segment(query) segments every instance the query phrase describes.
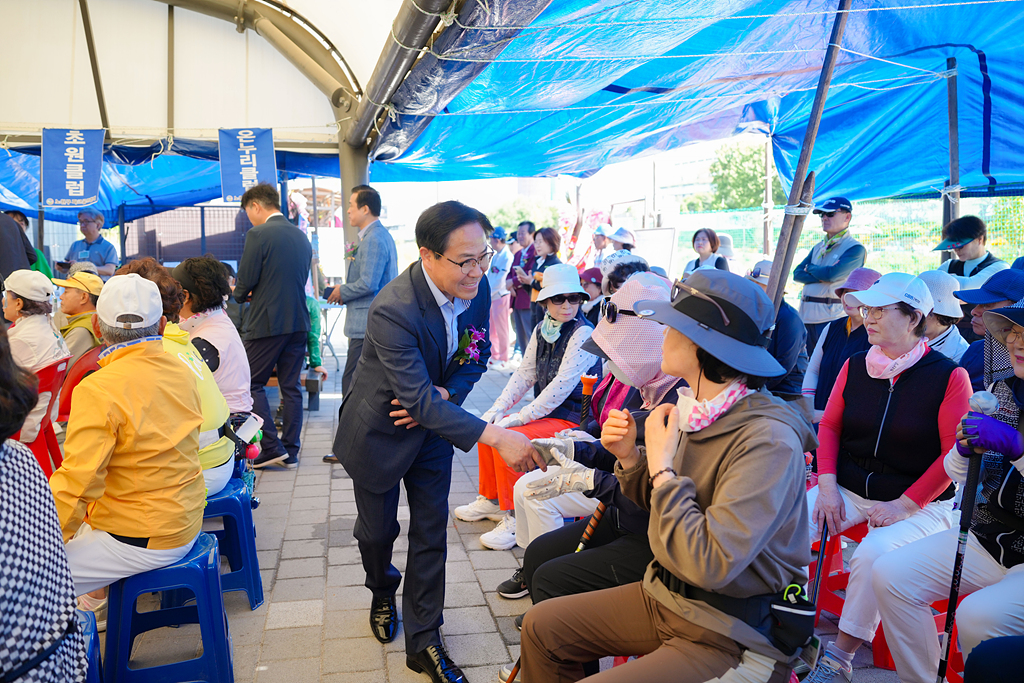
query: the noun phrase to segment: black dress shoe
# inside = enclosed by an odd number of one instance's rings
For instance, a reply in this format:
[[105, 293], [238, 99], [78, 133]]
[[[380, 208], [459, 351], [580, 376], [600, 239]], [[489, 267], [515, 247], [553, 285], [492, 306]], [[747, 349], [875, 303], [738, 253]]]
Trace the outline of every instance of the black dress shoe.
[[442, 645], [432, 645], [414, 654], [407, 654], [407, 667], [417, 673], [426, 672], [434, 683], [466, 683], [466, 679], [462, 671], [452, 660]]
[[335, 454], [332, 453], [327, 455], [323, 456], [322, 461], [329, 464], [340, 464], [339, 460]]
[[393, 640], [396, 634], [398, 621], [395, 596], [374, 597], [371, 604], [369, 621], [373, 635], [382, 643], [387, 643]]

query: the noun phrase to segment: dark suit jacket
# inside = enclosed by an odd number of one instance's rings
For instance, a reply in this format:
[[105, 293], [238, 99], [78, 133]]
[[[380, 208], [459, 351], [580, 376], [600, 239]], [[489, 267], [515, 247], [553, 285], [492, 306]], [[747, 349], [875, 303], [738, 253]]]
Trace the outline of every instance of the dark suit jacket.
[[36, 253], [25, 233], [15, 221], [5, 214], [0, 213], [0, 251], [0, 278], [7, 278], [14, 270], [28, 269], [30, 265], [35, 263], [37, 259]]
[[250, 340], [293, 333], [298, 331], [309, 332], [311, 324], [305, 298], [305, 284], [310, 272], [312, 249], [308, 239], [300, 230], [281, 215], [274, 215], [262, 225], [251, 229], [246, 235], [242, 258], [238, 270], [234, 296], [239, 303], [243, 303], [251, 292], [252, 300], [245, 317], [243, 339]]
[[[447, 342], [443, 316], [426, 281], [421, 263], [417, 261], [381, 290], [370, 307], [364, 344], [352, 386], [343, 401], [333, 450], [348, 473], [359, 485], [375, 493], [383, 493], [394, 487], [408, 471], [431, 431], [466, 452], [477, 442], [486, 425], [483, 421], [459, 407], [484, 372], [490, 355], [489, 334], [479, 343], [480, 359], [462, 365], [454, 358], [446, 363]], [[459, 338], [469, 325], [484, 332], [489, 322], [490, 293], [485, 277], [471, 306], [456, 319]], [[397, 409], [389, 403], [396, 397], [420, 427], [412, 429], [397, 427], [388, 413]], [[432, 385], [443, 386], [452, 396], [452, 400], [444, 401]]]

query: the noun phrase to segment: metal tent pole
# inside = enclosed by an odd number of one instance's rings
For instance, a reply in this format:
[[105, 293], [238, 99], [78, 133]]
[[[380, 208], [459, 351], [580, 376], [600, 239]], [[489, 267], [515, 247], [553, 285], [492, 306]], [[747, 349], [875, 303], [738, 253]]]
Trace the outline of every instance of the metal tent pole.
[[763, 217], [763, 253], [766, 255], [770, 254], [771, 228], [772, 191], [771, 174], [771, 161], [772, 145], [770, 134], [765, 143], [764, 164], [765, 177], [764, 182]]
[[[851, 0], [840, 0], [812, 106], [788, 201], [788, 206], [805, 206], [813, 202], [813, 173], [808, 174], [808, 169], [825, 102], [832, 77], [849, 12]], [[777, 313], [783, 298], [786, 281], [791, 269], [806, 214], [793, 214], [788, 207], [782, 226], [767, 290]]]

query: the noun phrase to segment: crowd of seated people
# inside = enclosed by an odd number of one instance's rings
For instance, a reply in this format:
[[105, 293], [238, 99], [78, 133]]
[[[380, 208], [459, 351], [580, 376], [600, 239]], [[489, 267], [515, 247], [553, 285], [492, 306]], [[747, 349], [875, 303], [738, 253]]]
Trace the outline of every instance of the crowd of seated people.
[[[606, 255], [599, 268], [583, 271], [551, 259], [542, 229], [541, 265], [529, 281], [543, 316], [531, 333], [521, 364], [483, 419], [529, 436], [550, 467], [523, 475], [513, 472], [493, 449], [479, 444], [480, 486], [477, 500], [454, 511], [459, 519], [499, 522], [480, 542], [496, 551], [524, 547], [523, 567], [497, 589], [506, 600], [530, 597], [534, 605], [515, 622], [522, 630], [522, 681], [703, 681], [789, 681], [811, 628], [807, 618], [780, 618], [779, 603], [804, 608], [813, 542], [865, 523], [868, 530], [853, 552], [838, 634], [828, 642], [805, 681], [855, 680], [854, 656], [882, 624], [901, 681], [934, 681], [941, 653], [931, 603], [948, 597], [957, 543], [957, 489], [964, 486], [970, 457], [985, 461], [960, 585], [959, 640], [970, 681], [986, 652], [1012, 653], [1024, 631], [1024, 445], [1019, 418], [1024, 401], [1024, 271], [997, 268], [986, 280], [931, 270], [915, 275], [856, 268], [836, 290], [846, 315], [825, 325], [807, 360], [806, 330], [787, 303], [776, 310], [767, 290], [772, 261], [761, 261], [745, 276], [705, 266], [672, 283], [627, 249]], [[4, 317], [14, 325], [0, 336], [0, 494], [13, 510], [0, 525], [1, 543], [31, 538], [32, 547], [0, 556], [0, 578], [34, 576], [0, 596], [0, 637], [21, 634], [0, 658], [5, 676], [43, 642], [54, 646], [38, 680], [76, 680], [85, 666], [81, 637], [70, 627], [76, 606], [105, 619], [105, 587], [124, 577], [171, 564], [188, 552], [201, 528], [205, 496], [220, 491], [232, 474], [235, 446], [223, 429], [230, 416], [252, 411], [249, 366], [239, 334], [226, 311], [230, 271], [213, 257], [197, 257], [168, 269], [153, 259], [133, 260], [105, 282], [85, 268], [53, 281], [36, 271], [16, 271], [5, 282]], [[58, 360], [73, 360], [102, 344], [98, 370], [75, 386], [62, 463], [47, 484], [27, 448], [43, 418], [34, 374]], [[972, 412], [967, 400], [980, 388], [994, 392], [1000, 407], [991, 415]], [[598, 376], [588, 421], [581, 424], [583, 374]], [[958, 329], [963, 302], [980, 339], [969, 346]], [[596, 660], [607, 655], [643, 656], [602, 673]], [[604, 513], [581, 552], [575, 552], [599, 502]], [[816, 486], [805, 476], [804, 453], [815, 452]], [[60, 319], [51, 311], [55, 284], [63, 288]], [[46, 594], [45, 606], [15, 608]]]

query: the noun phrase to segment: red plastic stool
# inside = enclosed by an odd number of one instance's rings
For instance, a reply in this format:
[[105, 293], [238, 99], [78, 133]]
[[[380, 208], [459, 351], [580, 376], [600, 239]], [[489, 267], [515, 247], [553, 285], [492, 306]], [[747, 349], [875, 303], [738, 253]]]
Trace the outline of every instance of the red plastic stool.
[[819, 557], [809, 565], [809, 576], [815, 576], [818, 561], [823, 557], [826, 564], [822, 579], [822, 585], [819, 595], [816, 609], [815, 626], [817, 626], [821, 611], [826, 611], [840, 617], [845, 599], [836, 594], [846, 589], [849, 579], [849, 572], [845, 568], [843, 564], [841, 539], [844, 537], [858, 543], [868, 534], [866, 522], [854, 526], [828, 539], [824, 553], [819, 550]]
[[[35, 371], [39, 381], [38, 388], [38, 393], [50, 392], [49, 401], [40, 422], [39, 432], [33, 442], [26, 444], [32, 451], [45, 475], [49, 478], [58, 467], [62, 464], [63, 458], [51, 420], [53, 409], [58, 397], [60, 388], [69, 366], [69, 359], [65, 358]], [[20, 435], [20, 430], [13, 438], [18, 439]]]

